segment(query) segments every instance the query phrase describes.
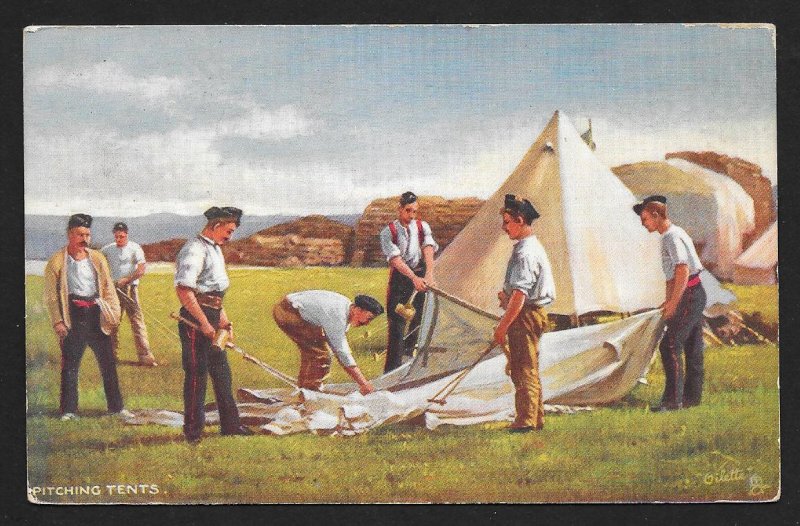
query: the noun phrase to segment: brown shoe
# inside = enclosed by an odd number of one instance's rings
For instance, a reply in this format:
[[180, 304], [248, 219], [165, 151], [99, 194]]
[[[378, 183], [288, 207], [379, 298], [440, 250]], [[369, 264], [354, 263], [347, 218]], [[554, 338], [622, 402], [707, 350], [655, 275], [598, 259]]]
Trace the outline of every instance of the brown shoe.
[[138, 361], [139, 361], [139, 365], [143, 366], [154, 367], [158, 365], [153, 355], [151, 353], [146, 355], [140, 355]]

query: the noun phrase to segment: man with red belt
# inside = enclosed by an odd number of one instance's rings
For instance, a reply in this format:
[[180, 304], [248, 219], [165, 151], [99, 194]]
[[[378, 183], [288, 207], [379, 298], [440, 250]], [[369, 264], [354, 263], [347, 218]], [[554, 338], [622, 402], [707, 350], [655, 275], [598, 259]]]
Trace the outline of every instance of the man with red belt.
[[331, 354], [335, 354], [344, 369], [359, 386], [359, 390], [363, 396], [374, 391], [372, 384], [364, 377], [352, 355], [346, 336], [350, 326], [365, 326], [377, 316], [383, 313], [383, 308], [376, 299], [365, 295], [357, 295], [353, 301], [341, 294], [324, 290], [308, 290], [289, 294], [273, 308], [273, 316], [280, 329], [298, 345], [301, 356], [301, 364], [298, 379], [299, 387], [317, 391], [321, 390], [323, 380], [330, 374]]
[[69, 218], [67, 231], [68, 245], [54, 254], [47, 263], [44, 276], [44, 300], [61, 349], [61, 381], [60, 402], [61, 420], [77, 419], [78, 397], [78, 375], [81, 360], [87, 344], [95, 354], [102, 377], [108, 411], [123, 417], [133, 416], [124, 407], [119, 385], [116, 366], [113, 355], [110, 335], [120, 320], [120, 306], [106, 259], [101, 252], [88, 248], [90, 244], [92, 217], [86, 214], [74, 214]]
[[494, 343], [505, 348], [508, 361], [507, 371], [515, 387], [515, 418], [510, 427], [510, 432], [525, 432], [543, 429], [544, 412], [539, 367], [539, 341], [547, 326], [548, 320], [544, 307], [555, 299], [555, 285], [549, 260], [543, 247], [532, 231], [532, 222], [540, 216], [528, 199], [517, 199], [515, 195], [507, 194], [502, 210], [502, 230], [516, 243], [508, 263], [503, 288], [498, 294], [500, 306], [506, 310], [494, 333]]
[[[655, 195], [646, 198], [632, 209], [640, 217], [641, 223], [650, 233], [657, 232], [661, 235], [661, 250], [662, 268], [666, 277], [666, 301], [662, 304], [663, 316], [666, 323], [666, 330], [659, 347], [665, 374], [665, 387], [660, 406], [652, 410], [659, 412], [679, 409], [697, 405], [701, 400], [704, 373], [703, 356], [704, 347], [703, 334], [703, 312], [706, 302], [706, 294], [698, 276], [703, 268], [691, 239], [683, 229], [673, 224], [668, 217], [665, 196]], [[685, 374], [681, 355], [685, 354]]]
[[239, 413], [232, 392], [232, 377], [226, 353], [211, 346], [218, 329], [232, 330], [232, 325], [223, 307], [223, 299], [229, 283], [221, 246], [229, 241], [233, 233], [240, 224], [242, 211], [232, 207], [212, 207], [204, 213], [208, 222], [200, 234], [186, 243], [177, 256], [175, 281], [176, 293], [182, 306], [180, 315], [195, 324], [199, 329], [182, 322], [178, 323], [182, 347], [182, 362], [185, 373], [184, 388], [184, 435], [189, 443], [195, 444], [200, 441], [205, 423], [205, 397], [207, 376], [211, 377], [219, 414], [222, 435], [252, 435], [252, 430], [240, 424]]
[[390, 273], [387, 296], [388, 340], [384, 374], [402, 366], [403, 359], [411, 356], [417, 340], [424, 302], [424, 294], [417, 294], [412, 302], [416, 312], [414, 317], [408, 324], [406, 319], [396, 312], [397, 305], [407, 303], [414, 291], [425, 292], [429, 284], [434, 285], [433, 262], [434, 254], [439, 248], [433, 237], [431, 229], [427, 222], [416, 219], [418, 209], [417, 196], [411, 191], [402, 194], [399, 201], [398, 218], [383, 229], [379, 235], [381, 247], [390, 268]]

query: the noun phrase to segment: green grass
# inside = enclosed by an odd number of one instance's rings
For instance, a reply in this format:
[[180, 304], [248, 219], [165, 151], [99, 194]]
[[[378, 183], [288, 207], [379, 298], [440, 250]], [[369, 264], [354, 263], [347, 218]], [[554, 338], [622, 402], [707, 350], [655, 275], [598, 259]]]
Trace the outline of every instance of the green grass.
[[[406, 424], [386, 426], [352, 438], [319, 437], [315, 435], [220, 437], [215, 427], [197, 448], [184, 443], [179, 429], [160, 426], [126, 426], [106, 415], [99, 373], [93, 362], [81, 368], [81, 421], [61, 422], [57, 418], [59, 353], [41, 302], [41, 278], [27, 276], [26, 280], [29, 483], [32, 487], [99, 485], [102, 496], [39, 496], [46, 502], [554, 502], [770, 500], [779, 489], [779, 441], [778, 350], [775, 346], [708, 347], [706, 355], [706, 384], [703, 405], [680, 412], [653, 415], [647, 408], [659, 400], [664, 378], [658, 362], [649, 373], [649, 385], [640, 385], [617, 405], [571, 415], [547, 415], [544, 432], [510, 436], [499, 423], [463, 427], [443, 426], [432, 432]], [[250, 353], [294, 376], [300, 361], [295, 350], [271, 319], [271, 306], [286, 293], [300, 288], [326, 288], [350, 295], [360, 292], [385, 297], [386, 269], [306, 269], [233, 270], [226, 306], [236, 328], [237, 343]], [[167, 364], [153, 369], [119, 366], [121, 386], [128, 407], [182, 410], [180, 341], [152, 320], [163, 321], [172, 332], [176, 328], [167, 315], [178, 307], [169, 274], [149, 274], [141, 288], [154, 354]], [[355, 357], [369, 378], [380, 374], [382, 363], [371, 358], [385, 343], [385, 324], [350, 331]], [[741, 310], [762, 312], [767, 319], [777, 320], [776, 287], [736, 287]], [[230, 355], [235, 387], [274, 388], [282, 385], [256, 366]], [[159, 490], [109, 496], [107, 484], [156, 484]], [[136, 359], [128, 324], [123, 323], [121, 359]], [[347, 381], [347, 375], [335, 364], [332, 381]], [[89, 350], [85, 362], [95, 361]]]

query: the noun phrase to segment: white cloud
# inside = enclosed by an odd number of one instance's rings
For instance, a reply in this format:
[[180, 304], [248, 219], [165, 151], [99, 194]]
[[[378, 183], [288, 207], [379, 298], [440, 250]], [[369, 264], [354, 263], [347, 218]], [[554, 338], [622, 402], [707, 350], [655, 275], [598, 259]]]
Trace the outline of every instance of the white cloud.
[[302, 112], [292, 105], [285, 105], [272, 112], [261, 107], [254, 107], [250, 109], [248, 114], [238, 118], [221, 122], [215, 129], [222, 135], [244, 137], [259, 140], [279, 140], [292, 138], [298, 136], [304, 136], [311, 135], [318, 123], [305, 116]]
[[[89, 131], [72, 136], [48, 135], [26, 128], [25, 159], [26, 213], [68, 213], [77, 209], [105, 215], [136, 215], [165, 211], [195, 215], [211, 204], [234, 204], [253, 214], [295, 213], [300, 214], [358, 212], [373, 198], [397, 194], [410, 188], [419, 193], [453, 197], [470, 196], [487, 197], [509, 176], [543, 128], [547, 119], [534, 122], [511, 118], [469, 127], [451, 123], [421, 127], [409, 133], [380, 134], [377, 129], [351, 130], [355, 133], [327, 150], [337, 152], [335, 158], [311, 150], [301, 158], [248, 156], [248, 160], [223, 154], [218, 142], [221, 137], [248, 137], [260, 140], [287, 140], [312, 133], [319, 125], [296, 108], [288, 106], [271, 111], [258, 107], [250, 108], [245, 115], [202, 128], [179, 127], [163, 134], [153, 133], [127, 138], [112, 131]], [[665, 153], [677, 150], [710, 150], [737, 156], [761, 164], [766, 176], [775, 176], [775, 130], [770, 122], [720, 123], [698, 126], [685, 122], [679, 127], [660, 124], [635, 129], [598, 116], [593, 116], [594, 138], [598, 145], [597, 156], [608, 166], [637, 161], [663, 159]], [[582, 132], [586, 121], [572, 120]]]
[[609, 166], [648, 160], [664, 160], [665, 153], [677, 151], [711, 151], [736, 157], [755, 163], [761, 167], [763, 175], [769, 178], [774, 184], [777, 180], [777, 140], [775, 121], [765, 120], [726, 122], [683, 122], [678, 125], [671, 123], [655, 123], [645, 129], [636, 129], [604, 119], [593, 118], [593, 136], [597, 146], [596, 156]]
[[63, 66], [51, 66], [33, 74], [30, 82], [25, 84], [35, 88], [40, 87], [47, 88], [65, 86], [87, 90], [100, 94], [121, 94], [134, 96], [149, 100], [154, 100], [174, 97], [187, 92], [186, 83], [181, 78], [156, 75], [140, 77], [131, 74], [124, 67], [117, 63], [104, 61], [100, 63], [87, 64], [74, 68], [67, 68]]

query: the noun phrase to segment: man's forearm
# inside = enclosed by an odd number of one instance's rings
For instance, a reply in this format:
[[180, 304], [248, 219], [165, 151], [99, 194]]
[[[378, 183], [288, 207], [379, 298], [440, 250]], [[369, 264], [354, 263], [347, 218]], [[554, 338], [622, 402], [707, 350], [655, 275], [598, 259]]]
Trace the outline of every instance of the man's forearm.
[[678, 265], [675, 269], [674, 279], [669, 282], [671, 285], [669, 289], [669, 297], [666, 299], [676, 305], [679, 301], [685, 290], [688, 282], [688, 265]]
[[412, 280], [417, 277], [409, 266], [403, 260], [400, 256], [395, 256], [389, 261], [390, 266], [405, 276]]
[[510, 298], [504, 314], [499, 323], [500, 326], [507, 330], [507, 329], [516, 319], [519, 315], [524, 304], [525, 298], [524, 294], [515, 289]]
[[434, 251], [433, 246], [429, 245], [423, 246], [422, 252], [426, 270], [425, 273], [425, 278], [428, 280], [434, 280]]

